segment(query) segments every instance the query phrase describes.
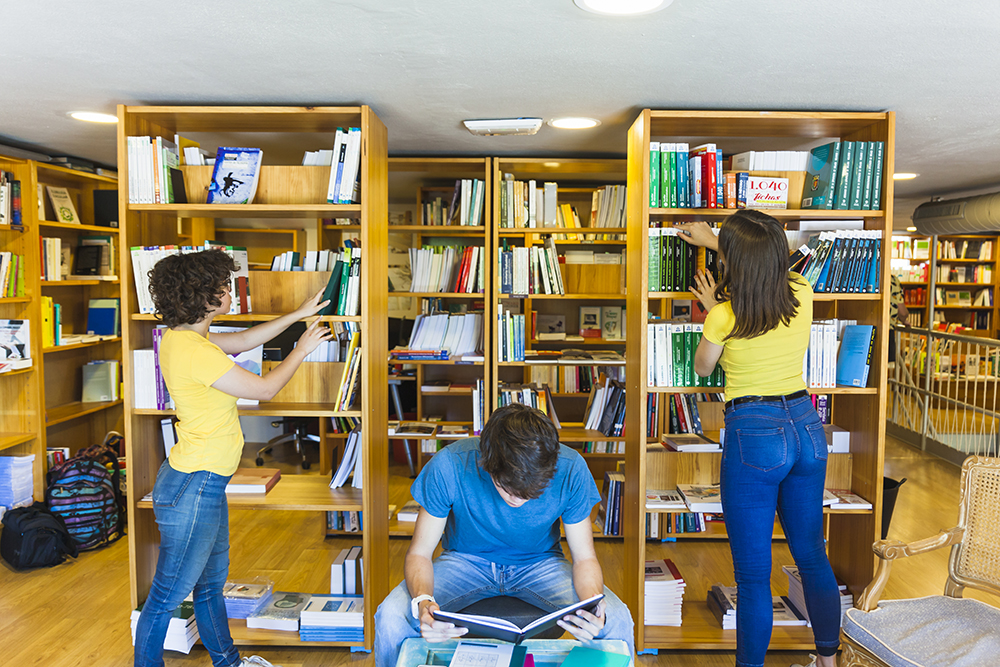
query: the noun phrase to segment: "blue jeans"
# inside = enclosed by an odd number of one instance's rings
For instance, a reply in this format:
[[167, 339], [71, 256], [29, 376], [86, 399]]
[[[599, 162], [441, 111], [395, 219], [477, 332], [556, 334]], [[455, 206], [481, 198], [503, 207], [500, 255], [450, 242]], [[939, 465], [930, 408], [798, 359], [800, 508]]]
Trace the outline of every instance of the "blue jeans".
[[[572, 583], [572, 564], [561, 556], [553, 556], [529, 565], [499, 565], [477, 556], [447, 550], [434, 563], [434, 596], [439, 606], [446, 611], [459, 611], [482, 599], [500, 596], [515, 597], [548, 611], [555, 611], [579, 600]], [[405, 639], [420, 636], [420, 624], [411, 614], [409, 593], [404, 579], [383, 601], [376, 612], [374, 649], [377, 667], [395, 667], [400, 646]], [[634, 656], [634, 629], [630, 611], [618, 597], [605, 587], [606, 622], [598, 638], [625, 640]]]
[[808, 397], [791, 400], [746, 403], [729, 407], [725, 413], [726, 434], [721, 473], [721, 494], [738, 590], [736, 662], [739, 667], [762, 667], [771, 635], [773, 619], [770, 582], [772, 567], [772, 530], [776, 509], [801, 578], [818, 654], [834, 655], [839, 646], [840, 604], [837, 584], [826, 554], [823, 527], [822, 499], [826, 473], [827, 445], [823, 427]]
[[163, 645], [171, 615], [193, 589], [194, 610], [201, 641], [210, 654], [214, 667], [230, 667], [240, 663], [240, 656], [231, 638], [222, 591], [227, 577], [229, 562], [228, 508], [224, 491], [230, 477], [205, 471], [182, 473], [174, 470], [166, 460], [159, 470], [153, 492], [154, 511], [160, 533], [160, 545], [156, 571], [137, 625], [134, 658], [134, 667], [163, 667]]

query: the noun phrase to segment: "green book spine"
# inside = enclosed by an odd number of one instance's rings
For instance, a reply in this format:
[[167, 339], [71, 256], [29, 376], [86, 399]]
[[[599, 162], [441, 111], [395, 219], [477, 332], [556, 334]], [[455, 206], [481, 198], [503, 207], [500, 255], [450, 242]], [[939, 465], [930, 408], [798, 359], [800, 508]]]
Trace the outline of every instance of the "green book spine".
[[650, 142], [650, 179], [649, 190], [650, 200], [649, 204], [650, 208], [656, 208], [660, 207], [660, 165], [661, 155], [659, 142]]
[[649, 291], [658, 291], [660, 281], [659, 277], [660, 265], [660, 229], [655, 227], [649, 228], [648, 247], [648, 287]]
[[844, 141], [842, 145], [841, 163], [839, 169], [836, 181], [836, 192], [834, 208], [838, 210], [847, 210], [850, 200], [850, 177], [853, 160], [855, 156], [856, 147], [860, 142]]
[[851, 167], [850, 186], [850, 210], [861, 210], [863, 199], [864, 169], [864, 142], [854, 142], [857, 144], [855, 152], [855, 158]]
[[660, 291], [665, 292], [671, 290], [671, 280], [673, 265], [673, 250], [674, 234], [665, 232], [674, 232], [673, 228], [661, 229], [661, 257], [662, 259], [660, 267]]
[[350, 272], [351, 258], [351, 250], [349, 247], [345, 252], [344, 260], [342, 266], [341, 281], [339, 287], [340, 291], [337, 306], [336, 315], [341, 316], [345, 314], [344, 312], [346, 305]]
[[828, 210], [833, 209], [833, 202], [837, 184], [835, 179], [839, 173], [840, 165], [840, 159], [842, 147], [840, 142], [836, 142], [833, 146], [831, 168], [829, 178], [828, 190], [826, 194], [824, 208]]
[[660, 199], [662, 207], [669, 207], [670, 197], [670, 180], [671, 176], [670, 159], [670, 154], [672, 150], [672, 144], [660, 143], [660, 154], [661, 171], [660, 180], [661, 194]]
[[[670, 188], [670, 208], [678, 208], [677, 169], [677, 155], [676, 150], [672, 150], [669, 154], [669, 166]], [[675, 147], [676, 143], [670, 146]]]
[[[684, 325], [685, 351], [685, 369], [686, 375], [685, 382], [685, 386], [692, 387], [697, 386], [697, 376], [694, 370], [694, 352], [696, 348], [695, 336], [692, 324], [688, 323]], [[694, 432], [689, 423], [689, 431]], [[685, 396], [681, 396], [682, 400]]]
[[673, 359], [673, 375], [672, 382], [673, 386], [678, 387], [684, 386], [685, 370], [685, 345], [683, 328], [683, 324], [673, 324], [671, 328]]
[[873, 186], [871, 196], [871, 210], [881, 210], [881, 197], [883, 170], [884, 148], [884, 142], [880, 141], [874, 142], [875, 155], [874, 159]]
[[864, 178], [863, 193], [862, 210], [871, 210], [874, 161], [874, 142], [865, 142], [865, 157]]

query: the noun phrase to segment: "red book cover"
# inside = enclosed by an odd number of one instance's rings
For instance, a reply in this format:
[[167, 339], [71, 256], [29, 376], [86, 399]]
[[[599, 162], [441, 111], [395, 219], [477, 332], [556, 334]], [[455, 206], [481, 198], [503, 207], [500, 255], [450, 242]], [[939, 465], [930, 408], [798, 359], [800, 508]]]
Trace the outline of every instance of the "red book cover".
[[454, 289], [455, 292], [461, 292], [468, 269], [469, 256], [471, 248], [467, 246], [463, 252], [458, 273], [455, 284]]
[[674, 393], [672, 396], [674, 401], [679, 423], [681, 431], [684, 433], [688, 433], [689, 431], [685, 417], [685, 412], [681, 403], [681, 399], [679, 394]]
[[240, 313], [243, 314], [249, 313], [249, 301], [248, 276], [238, 276], [236, 279], [239, 301]]

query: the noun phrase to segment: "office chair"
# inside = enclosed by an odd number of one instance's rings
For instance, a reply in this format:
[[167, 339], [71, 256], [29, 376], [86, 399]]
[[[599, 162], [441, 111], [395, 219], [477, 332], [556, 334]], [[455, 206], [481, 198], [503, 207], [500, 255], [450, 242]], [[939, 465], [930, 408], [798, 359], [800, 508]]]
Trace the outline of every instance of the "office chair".
[[270, 439], [268, 443], [257, 452], [256, 465], [259, 467], [264, 465], [263, 454], [272, 452], [274, 446], [286, 443], [293, 443], [295, 452], [301, 456], [301, 467], [305, 470], [309, 469], [310, 463], [307, 459], [302, 446], [304, 442], [310, 441], [320, 443], [320, 437], [306, 433], [308, 423], [305, 418], [282, 418], [271, 422], [272, 427], [278, 427], [282, 425], [286, 425], [291, 428], [291, 431]]

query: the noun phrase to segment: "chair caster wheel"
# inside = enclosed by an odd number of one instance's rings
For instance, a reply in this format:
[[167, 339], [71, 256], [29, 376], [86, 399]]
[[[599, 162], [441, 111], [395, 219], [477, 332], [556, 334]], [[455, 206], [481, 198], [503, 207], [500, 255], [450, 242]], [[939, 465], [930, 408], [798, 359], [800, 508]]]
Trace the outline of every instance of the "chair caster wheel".
[[309, 461], [303, 460], [301, 465], [303, 470], [307, 470], [311, 467], [309, 466], [311, 465]]
[[264, 461], [262, 457], [257, 457], [255, 462], [257, 467], [261, 467], [264, 465]]

